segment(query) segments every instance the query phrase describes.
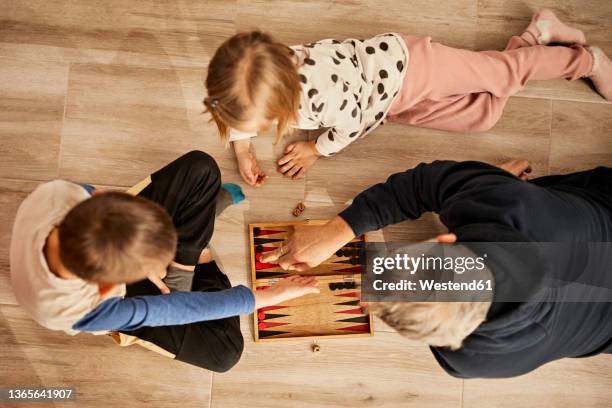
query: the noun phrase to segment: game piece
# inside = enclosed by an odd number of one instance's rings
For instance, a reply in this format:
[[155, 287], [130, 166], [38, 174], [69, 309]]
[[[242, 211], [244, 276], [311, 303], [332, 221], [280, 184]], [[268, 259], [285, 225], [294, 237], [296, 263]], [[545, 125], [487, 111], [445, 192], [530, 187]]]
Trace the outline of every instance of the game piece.
[[[361, 277], [365, 265], [363, 253], [366, 236], [360, 236], [355, 238], [330, 258], [316, 267], [298, 274], [305, 275], [316, 275], [319, 282], [320, 293], [308, 295], [273, 306], [259, 309], [254, 315], [255, 341], [270, 341], [280, 339], [338, 336], [344, 337], [373, 335], [372, 317], [367, 310], [362, 310], [360, 305], [361, 295], [360, 289]], [[261, 262], [261, 257], [266, 253], [277, 249], [291, 234], [297, 225], [320, 225], [326, 221], [299, 221], [297, 222], [254, 224], [250, 225], [251, 266], [253, 283], [253, 289], [257, 290], [272, 286], [281, 278], [298, 272], [283, 270], [278, 264]]]
[[297, 205], [293, 211], [292, 214], [296, 217], [300, 216], [305, 209], [305, 205], [301, 202], [297, 204]]

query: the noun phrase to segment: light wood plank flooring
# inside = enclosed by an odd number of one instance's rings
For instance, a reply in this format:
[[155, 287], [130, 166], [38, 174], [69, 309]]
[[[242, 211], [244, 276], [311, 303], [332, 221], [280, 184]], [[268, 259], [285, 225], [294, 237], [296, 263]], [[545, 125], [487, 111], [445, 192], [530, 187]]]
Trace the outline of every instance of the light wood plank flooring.
[[[47, 331], [34, 323], [17, 304], [10, 287], [8, 254], [11, 226], [19, 202], [40, 182], [59, 177], [123, 189], [189, 149], [206, 150], [218, 160], [225, 181], [240, 182], [232, 155], [218, 142], [216, 132], [202, 112], [203, 83], [207, 65], [218, 44], [237, 31], [261, 27], [289, 44], [326, 38], [365, 37], [389, 30], [429, 36], [448, 45], [479, 50], [502, 48], [510, 35], [522, 32], [536, 8], [551, 7], [565, 20], [582, 28], [590, 41], [612, 54], [612, 2], [604, 0], [458, 0], [454, 1], [294, 0], [104, 0], [0, 0], [0, 317], [0, 386], [72, 386], [78, 390], [78, 404], [39, 404], [35, 406], [198, 407], [557, 407], [561, 406], [608, 407], [612, 405], [612, 356], [555, 362], [517, 379], [462, 381], [449, 377], [439, 368], [425, 346], [404, 340], [379, 321], [375, 338], [320, 341], [322, 352], [313, 355], [307, 341], [253, 345], [250, 318], [242, 318], [246, 347], [242, 362], [227, 374], [215, 374], [176, 362], [136, 347], [121, 349], [105, 338], [83, 335], [73, 337]], [[258, 137], [255, 148], [271, 179], [265, 189], [244, 188], [249, 199], [220, 216], [213, 243], [223, 268], [234, 284], [248, 283], [246, 223], [291, 219], [290, 211], [298, 201], [305, 201], [307, 218], [333, 217], [356, 193], [393, 173], [432, 159], [473, 159], [493, 162], [517, 157], [530, 159], [536, 176], [584, 169], [598, 165], [612, 165], [612, 104], [605, 103], [586, 82], [534, 82], [510, 101], [499, 125], [484, 134], [462, 135], [387, 124], [331, 160], [320, 160], [304, 180], [292, 182], [276, 175], [273, 163], [283, 146], [272, 146], [268, 137]], [[418, 221], [391, 227], [379, 234], [387, 239], [423, 239], [443, 230], [435, 216], [427, 216]]]

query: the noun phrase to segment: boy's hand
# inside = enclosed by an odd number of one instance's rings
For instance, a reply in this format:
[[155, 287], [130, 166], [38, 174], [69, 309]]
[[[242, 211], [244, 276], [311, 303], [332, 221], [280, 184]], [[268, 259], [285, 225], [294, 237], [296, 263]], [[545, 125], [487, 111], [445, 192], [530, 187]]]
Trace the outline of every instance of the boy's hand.
[[256, 306], [257, 309], [278, 304], [288, 300], [300, 297], [308, 294], [319, 293], [319, 289], [316, 287], [317, 282], [315, 277], [304, 277], [296, 275], [282, 279], [274, 285], [272, 286], [255, 292]]
[[286, 177], [290, 177], [294, 179], [302, 178], [308, 170], [320, 156], [320, 154], [316, 148], [315, 141], [299, 141], [291, 143], [286, 146], [284, 156], [277, 162], [279, 172], [283, 173]]
[[267, 176], [259, 167], [255, 157], [250, 151], [250, 140], [241, 140], [233, 142], [235, 152], [238, 163], [240, 173], [245, 182], [252, 186], [258, 187], [264, 184]]
[[171, 292], [170, 290], [163, 281], [162, 279], [165, 277], [167, 272], [164, 269], [163, 272], [152, 272], [148, 277], [149, 280], [160, 290], [162, 294], [168, 294]]
[[498, 167], [514, 175], [522, 180], [527, 181], [528, 179], [528, 173], [531, 173], [532, 169], [531, 166], [527, 160], [519, 160], [513, 159], [515, 160], [510, 160], [497, 166]]

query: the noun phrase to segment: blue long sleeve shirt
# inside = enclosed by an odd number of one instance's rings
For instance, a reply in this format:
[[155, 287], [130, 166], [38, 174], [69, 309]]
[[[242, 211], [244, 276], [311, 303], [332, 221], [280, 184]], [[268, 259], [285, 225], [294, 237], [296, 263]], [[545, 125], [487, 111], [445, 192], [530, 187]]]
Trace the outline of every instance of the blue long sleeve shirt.
[[126, 298], [115, 297], [107, 299], [73, 325], [74, 330], [87, 332], [104, 331], [130, 331], [145, 326], [166, 326], [187, 324], [202, 321], [215, 320], [252, 312], [255, 308], [255, 298], [251, 290], [244, 286], [240, 285], [225, 290], [214, 292], [174, 292], [165, 295], [143, 296], [138, 296]]
[[[114, 297], [104, 301], [78, 321], [72, 326], [73, 330], [88, 332], [105, 331], [130, 331], [146, 326], [166, 326], [187, 324], [201, 321], [214, 320], [250, 313], [255, 309], [255, 299], [251, 290], [242, 285], [216, 292], [173, 292], [167, 295], [139, 296], [127, 298]], [[89, 184], [80, 184], [90, 195], [95, 191], [95, 187]]]

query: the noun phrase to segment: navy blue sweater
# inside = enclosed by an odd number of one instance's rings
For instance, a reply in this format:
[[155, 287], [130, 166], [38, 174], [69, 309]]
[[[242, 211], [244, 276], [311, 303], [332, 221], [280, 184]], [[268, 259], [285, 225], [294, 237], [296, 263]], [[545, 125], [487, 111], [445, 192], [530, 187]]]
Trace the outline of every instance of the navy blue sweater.
[[[561, 176], [549, 176], [525, 182], [499, 168], [478, 162], [435, 161], [392, 176], [384, 183], [374, 185], [357, 196], [352, 205], [340, 214], [357, 235], [409, 219], [416, 219], [429, 210], [438, 213], [442, 222], [463, 241], [504, 242], [612, 242], [612, 169], [602, 167], [589, 171]], [[568, 294], [562, 290], [546, 294], [554, 302], [530, 301], [519, 303], [506, 303], [494, 301], [485, 322], [465, 340], [459, 350], [435, 347], [431, 349], [440, 365], [450, 374], [457, 377], [510, 377], [528, 372], [547, 362], [566, 357], [582, 357], [612, 351], [612, 303], [600, 302], [567, 303], [562, 298]], [[512, 282], [511, 276], [521, 279], [520, 274], [531, 271], [491, 268], [495, 281]], [[594, 273], [609, 274], [609, 268], [603, 267]]]

